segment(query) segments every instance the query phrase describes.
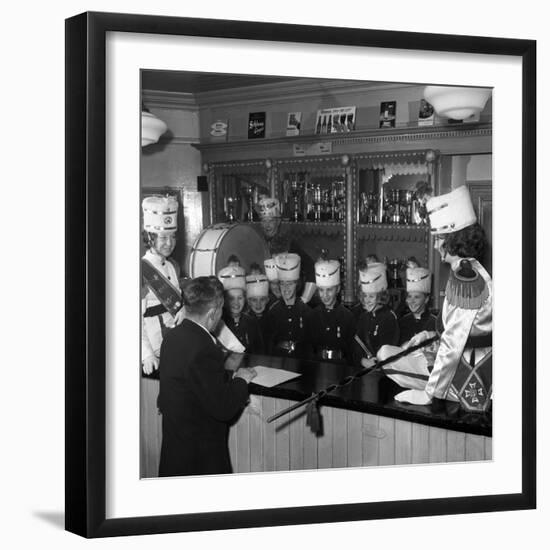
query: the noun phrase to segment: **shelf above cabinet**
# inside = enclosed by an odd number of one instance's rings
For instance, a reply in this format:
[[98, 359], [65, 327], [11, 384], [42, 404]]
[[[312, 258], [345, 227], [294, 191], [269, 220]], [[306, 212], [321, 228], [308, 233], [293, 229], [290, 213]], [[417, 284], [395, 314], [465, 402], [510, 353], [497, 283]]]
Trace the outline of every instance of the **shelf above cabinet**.
[[282, 228], [292, 231], [292, 233], [303, 235], [317, 235], [338, 236], [343, 234], [345, 230], [345, 224], [342, 222], [312, 222], [308, 221], [302, 222], [296, 222], [286, 221], [282, 220]]
[[418, 243], [427, 243], [429, 235], [428, 226], [422, 225], [373, 224], [372, 224], [356, 224], [357, 240], [367, 241], [371, 240], [376, 241], [390, 241]]
[[[204, 155], [203, 160], [207, 162], [213, 161], [234, 160], [241, 158], [251, 159], [293, 157], [293, 145], [302, 145], [331, 142], [332, 146], [332, 154], [353, 154], [365, 151], [365, 144], [372, 146], [372, 150], [382, 150], [430, 148], [444, 150], [449, 149], [458, 153], [486, 152], [491, 150], [492, 123], [488, 122], [449, 124], [425, 127], [410, 125], [397, 128], [381, 129], [376, 128], [352, 131], [348, 133], [336, 134], [310, 134], [289, 137], [285, 136], [253, 140], [244, 140], [221, 142], [208, 142], [191, 144]], [[441, 140], [449, 143], [448, 148]], [[325, 155], [314, 155], [321, 158]]]

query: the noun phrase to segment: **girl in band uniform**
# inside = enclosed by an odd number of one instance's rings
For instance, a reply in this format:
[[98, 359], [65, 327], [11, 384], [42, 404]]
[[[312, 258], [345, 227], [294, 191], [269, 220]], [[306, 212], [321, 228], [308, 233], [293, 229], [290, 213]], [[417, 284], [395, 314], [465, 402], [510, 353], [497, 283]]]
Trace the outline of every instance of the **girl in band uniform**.
[[245, 292], [246, 285], [244, 268], [236, 266], [229, 266], [224, 268], [217, 274], [224, 287], [224, 309], [222, 318], [228, 328], [244, 347], [246, 352], [260, 354], [264, 352], [264, 345], [259, 323], [254, 317], [244, 312], [243, 311], [246, 301]]
[[360, 278], [360, 298], [364, 311], [358, 318], [354, 349], [355, 363], [359, 364], [362, 358], [374, 356], [383, 344], [396, 345], [399, 340], [399, 328], [396, 315], [387, 304], [387, 286], [386, 266], [382, 263], [374, 263], [359, 272]]

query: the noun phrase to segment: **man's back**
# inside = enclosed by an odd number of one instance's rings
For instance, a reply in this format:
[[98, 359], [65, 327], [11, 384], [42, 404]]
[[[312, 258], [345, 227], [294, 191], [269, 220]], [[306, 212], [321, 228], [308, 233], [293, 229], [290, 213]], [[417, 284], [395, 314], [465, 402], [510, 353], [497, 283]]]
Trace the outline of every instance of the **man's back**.
[[159, 476], [223, 473], [231, 472], [227, 442], [228, 424], [244, 407], [248, 399], [247, 383], [240, 378], [232, 379], [230, 374], [224, 370], [224, 356], [205, 329], [187, 318], [181, 324], [168, 333], [162, 344], [159, 370], [160, 382], [159, 406], [163, 416], [163, 439], [159, 472]]

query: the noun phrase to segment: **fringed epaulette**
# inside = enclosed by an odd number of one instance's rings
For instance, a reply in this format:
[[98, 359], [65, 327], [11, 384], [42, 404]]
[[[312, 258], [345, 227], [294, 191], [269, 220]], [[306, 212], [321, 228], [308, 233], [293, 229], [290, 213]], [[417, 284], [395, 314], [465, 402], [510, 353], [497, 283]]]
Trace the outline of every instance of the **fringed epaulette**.
[[487, 285], [481, 274], [473, 268], [470, 261], [466, 260], [461, 260], [460, 265], [457, 271], [451, 271], [446, 289], [446, 298], [451, 305], [459, 307], [463, 309], [479, 309], [489, 296], [489, 290]]

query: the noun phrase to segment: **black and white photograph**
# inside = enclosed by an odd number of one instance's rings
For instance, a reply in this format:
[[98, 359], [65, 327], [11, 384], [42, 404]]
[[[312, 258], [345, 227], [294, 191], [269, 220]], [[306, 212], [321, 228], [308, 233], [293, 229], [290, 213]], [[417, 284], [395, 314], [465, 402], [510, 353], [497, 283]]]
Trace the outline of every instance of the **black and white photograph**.
[[300, 134], [301, 123], [301, 119], [302, 113], [300, 112], [288, 112], [288, 117], [286, 135], [289, 136], [296, 136]]
[[380, 113], [379, 128], [392, 128], [396, 126], [396, 107], [397, 109], [396, 101], [385, 101], [380, 103]]
[[[442, 515], [495, 516], [486, 512], [528, 510], [536, 507], [535, 256], [535, 42], [479, 36], [473, 43], [466, 34], [446, 37], [432, 34], [184, 17], [89, 13], [67, 19], [66, 200], [67, 307], [66, 336], [66, 530], [89, 537], [314, 525], [319, 535], [329, 522], [342, 533], [359, 521], [393, 520], [414, 524]], [[433, 125], [418, 125], [424, 101], [433, 108]], [[291, 113], [301, 113], [299, 134], [287, 135]], [[395, 542], [403, 546], [419, 535], [400, 533]]]
[[[142, 478], [197, 476], [488, 461], [493, 457], [492, 409], [499, 393], [493, 394], [492, 335], [493, 288], [492, 247], [492, 89], [427, 84], [175, 71], [141, 71], [141, 233], [135, 237], [141, 244], [141, 299], [140, 474]], [[300, 109], [300, 135], [287, 135], [289, 112]], [[225, 142], [217, 142], [210, 131], [222, 121], [232, 132]], [[418, 115], [426, 109], [428, 93], [433, 125], [419, 129]], [[307, 147], [318, 142], [331, 143], [329, 155]], [[448, 118], [463, 119], [476, 115], [478, 124], [448, 123]], [[247, 141], [261, 127], [263, 141]], [[393, 96], [395, 101], [379, 103], [380, 94]], [[296, 145], [309, 151], [297, 156]]]

